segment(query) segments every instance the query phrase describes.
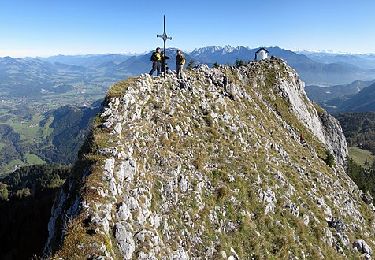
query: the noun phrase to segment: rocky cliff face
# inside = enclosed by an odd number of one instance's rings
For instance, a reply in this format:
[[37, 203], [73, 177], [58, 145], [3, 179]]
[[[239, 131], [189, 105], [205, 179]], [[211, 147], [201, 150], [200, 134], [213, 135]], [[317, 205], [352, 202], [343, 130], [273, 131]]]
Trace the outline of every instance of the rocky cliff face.
[[[374, 207], [361, 201], [361, 193], [342, 168], [347, 153], [345, 139], [337, 121], [309, 101], [304, 92], [304, 85], [293, 70], [280, 60], [272, 59], [237, 68], [225, 67], [214, 69], [203, 67], [186, 72], [186, 80], [180, 81], [169, 74], [165, 80], [144, 75], [114, 85], [108, 93], [102, 113], [96, 119], [92, 133], [82, 150], [72, 176], [61, 191], [55, 203], [49, 225], [50, 234], [45, 252], [54, 258], [71, 259], [214, 259], [286, 258], [295, 259], [336, 259], [363, 255], [369, 258], [375, 245]], [[328, 154], [333, 154], [337, 162], [330, 167], [325, 162]]]

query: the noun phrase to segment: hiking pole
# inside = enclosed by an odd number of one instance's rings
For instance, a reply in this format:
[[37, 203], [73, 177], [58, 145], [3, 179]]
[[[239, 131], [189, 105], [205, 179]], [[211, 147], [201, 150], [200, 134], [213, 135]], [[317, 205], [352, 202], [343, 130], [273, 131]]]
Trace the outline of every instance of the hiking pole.
[[[166, 55], [166, 40], [172, 40], [172, 37], [168, 37], [168, 35], [166, 33], [166, 19], [164, 14], [164, 31], [162, 35], [158, 35], [156, 36], [162, 38], [164, 44], [163, 48], [164, 54], [165, 57]], [[165, 77], [166, 72], [165, 70], [164, 72], [164, 79]], [[166, 61], [162, 61], [163, 63]], [[165, 69], [165, 68], [164, 66], [164, 71]]]

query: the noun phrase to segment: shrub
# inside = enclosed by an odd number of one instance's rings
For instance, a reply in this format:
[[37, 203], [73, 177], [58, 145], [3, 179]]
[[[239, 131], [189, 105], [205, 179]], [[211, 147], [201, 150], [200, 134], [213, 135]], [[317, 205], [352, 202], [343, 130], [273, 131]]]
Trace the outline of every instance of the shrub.
[[334, 156], [329, 152], [331, 151], [326, 150], [325, 153], [326, 153], [326, 157], [325, 157], [324, 161], [329, 167], [333, 167], [335, 164], [335, 160]]
[[0, 200], [7, 201], [9, 200], [9, 195], [8, 186], [5, 184], [0, 182]]
[[223, 186], [221, 187], [219, 187], [216, 192], [217, 194], [216, 193], [217, 197], [217, 200], [221, 201], [228, 195], [228, 191], [227, 187]]
[[371, 196], [375, 197], [375, 162], [370, 169], [366, 169], [364, 168], [360, 165], [356, 163], [351, 159], [348, 160], [348, 165], [347, 172], [353, 181], [357, 184], [358, 188], [364, 192], [368, 192], [372, 195]]
[[235, 64], [235, 65], [237, 68], [243, 66], [247, 64], [248, 63], [240, 59], [236, 59]]
[[22, 199], [30, 196], [31, 194], [30, 189], [28, 188], [22, 188], [24, 189], [17, 190], [16, 195], [17, 198]]

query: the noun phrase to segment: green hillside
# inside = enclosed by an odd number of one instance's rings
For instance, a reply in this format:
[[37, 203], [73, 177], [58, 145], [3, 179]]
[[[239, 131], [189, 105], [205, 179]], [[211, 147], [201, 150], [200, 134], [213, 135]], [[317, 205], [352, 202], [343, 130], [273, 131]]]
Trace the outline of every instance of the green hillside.
[[375, 157], [370, 151], [361, 149], [357, 147], [350, 147], [348, 148], [349, 152], [349, 155], [352, 160], [358, 164], [364, 167], [369, 167], [373, 164]]

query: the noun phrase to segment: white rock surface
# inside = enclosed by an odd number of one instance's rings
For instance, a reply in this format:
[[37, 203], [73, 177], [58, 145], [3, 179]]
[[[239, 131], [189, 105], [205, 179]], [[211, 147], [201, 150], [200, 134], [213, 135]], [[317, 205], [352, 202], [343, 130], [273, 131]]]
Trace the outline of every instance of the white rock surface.
[[[103, 140], [78, 162], [77, 172], [68, 180], [54, 206], [49, 226], [49, 237], [45, 253], [54, 252], [58, 246], [67, 247], [66, 252], [74, 252], [79, 245], [79, 252], [91, 252], [81, 258], [106, 259], [218, 259], [233, 259], [270, 258], [275, 247], [261, 238], [271, 235], [294, 242], [286, 245], [290, 259], [308, 259], [312, 255], [310, 246], [302, 242], [319, 234], [319, 239], [312, 240], [316, 249], [323, 242], [334, 248], [339, 256], [357, 256], [350, 244], [360, 252], [369, 255], [374, 242], [375, 225], [364, 215], [373, 213], [362, 200], [362, 195], [344, 171], [343, 166], [347, 154], [345, 138], [337, 121], [327, 114], [317, 111], [304, 92], [304, 84], [293, 70], [280, 60], [271, 59], [236, 68], [224, 66], [214, 70], [203, 66], [186, 73], [186, 80], [178, 81], [174, 75], [167, 75], [165, 79], [144, 75], [121, 84], [124, 94], [107, 98], [107, 103], [100, 116], [94, 140]], [[232, 241], [245, 232], [250, 241], [263, 241], [261, 253], [249, 252]], [[317, 145], [335, 155], [337, 165], [329, 168], [319, 157]], [[87, 242], [76, 245], [70, 231], [74, 227], [81, 227]], [[301, 132], [311, 133], [316, 139], [316, 143], [303, 143], [300, 139]], [[284, 117], [274, 101], [287, 104], [288, 115]], [[363, 240], [349, 241], [349, 237], [357, 236], [358, 232], [363, 235]], [[324, 256], [325, 245], [317, 249], [319, 255]], [[286, 117], [298, 120], [298, 126]]]

